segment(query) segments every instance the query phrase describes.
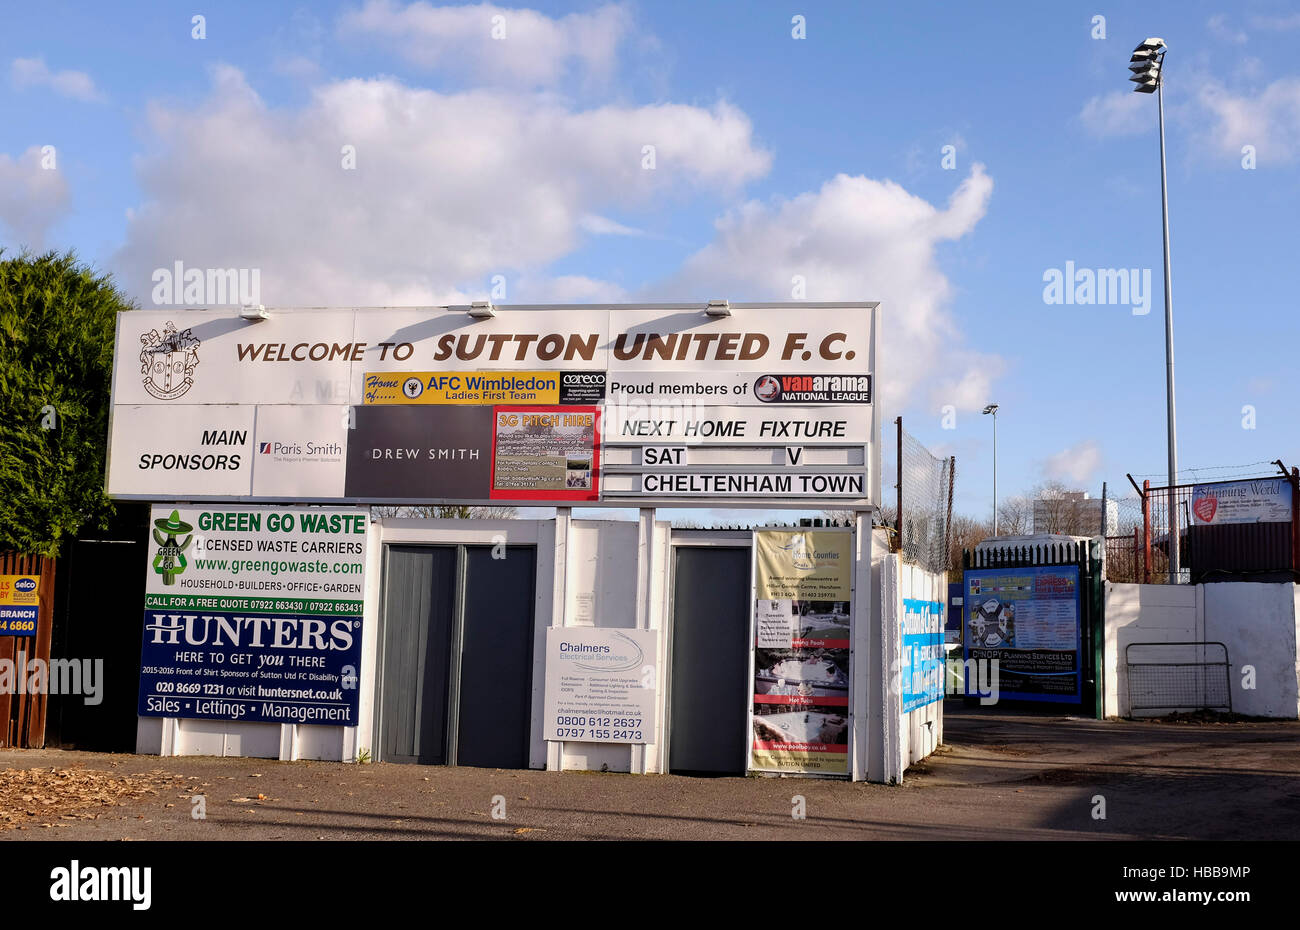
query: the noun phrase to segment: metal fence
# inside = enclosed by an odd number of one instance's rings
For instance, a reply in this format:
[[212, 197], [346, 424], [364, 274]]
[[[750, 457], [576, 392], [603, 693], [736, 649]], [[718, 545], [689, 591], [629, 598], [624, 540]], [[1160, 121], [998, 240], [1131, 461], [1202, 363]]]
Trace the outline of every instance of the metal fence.
[[904, 560], [921, 566], [928, 571], [938, 573], [949, 568], [955, 457], [936, 458], [914, 437], [904, 430], [900, 416], [896, 421], [897, 433], [897, 455], [896, 514], [897, 546]]
[[1130, 716], [1134, 710], [1182, 710], [1223, 709], [1231, 712], [1230, 664], [1226, 644], [1214, 641], [1199, 642], [1131, 643], [1124, 649]]
[[[1130, 475], [1138, 498], [1125, 499], [1117, 535], [1107, 535], [1107, 578], [1113, 582], [1165, 583], [1193, 583], [1226, 578], [1260, 580], [1300, 580], [1300, 521], [1295, 518], [1300, 505], [1300, 474], [1294, 469], [1287, 473], [1152, 488], [1149, 479], [1139, 487]], [[1216, 524], [1194, 514], [1196, 490], [1244, 481], [1285, 479], [1291, 486], [1292, 514], [1290, 521]], [[1170, 573], [1171, 541], [1177, 539], [1179, 572]]]

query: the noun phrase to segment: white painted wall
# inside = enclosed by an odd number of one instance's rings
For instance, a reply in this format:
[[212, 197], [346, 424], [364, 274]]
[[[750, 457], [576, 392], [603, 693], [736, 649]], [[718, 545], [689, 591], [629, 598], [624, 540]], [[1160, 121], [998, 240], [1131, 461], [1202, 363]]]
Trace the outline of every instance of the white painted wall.
[[[1172, 585], [1106, 584], [1106, 615], [1105, 648], [1106, 681], [1104, 711], [1107, 716], [1129, 716], [1125, 651], [1130, 642], [1220, 641], [1227, 645], [1234, 712], [1255, 716], [1296, 718], [1300, 709], [1300, 658], [1296, 647], [1300, 629], [1300, 589], [1289, 583], [1224, 582], [1200, 585]], [[1243, 666], [1254, 666], [1255, 689], [1243, 689]], [[1166, 713], [1164, 709], [1142, 710], [1143, 715]]]
[[914, 599], [937, 602], [947, 608], [947, 575], [930, 573], [919, 566], [903, 561], [898, 555], [890, 553], [881, 560], [881, 620], [890, 640], [889, 696], [890, 713], [899, 719], [898, 743], [895, 751], [887, 761], [891, 776], [895, 773], [900, 781], [903, 770], [932, 753], [943, 740], [943, 698], [903, 714], [902, 709], [902, 690], [900, 676], [902, 665], [902, 641], [901, 624], [904, 612], [903, 600]]
[[[659, 656], [657, 673], [659, 697], [654, 742], [644, 745], [562, 741], [548, 743], [547, 767], [563, 770], [601, 770], [603, 766], [614, 772], [655, 773], [665, 769], [662, 733], [667, 699], [665, 686], [668, 656], [666, 617], [670, 523], [645, 520], [644, 512], [639, 522], [604, 520], [572, 520], [561, 514], [556, 522], [567, 521], [567, 529], [557, 528], [566, 538], [567, 570], [557, 564], [556, 608], [549, 625], [656, 630]], [[534, 721], [540, 726], [543, 713], [543, 695], [537, 694], [534, 701]]]
[[[1225, 642], [1232, 667], [1231, 678], [1233, 711], [1252, 716], [1296, 718], [1300, 703], [1295, 674], [1296, 646], [1295, 588], [1294, 584], [1236, 582], [1203, 584], [1205, 639]], [[1243, 688], [1243, 669], [1252, 665], [1255, 672], [1255, 689]]]
[[1295, 666], [1297, 687], [1298, 693], [1300, 693], [1300, 584], [1293, 585], [1293, 596], [1295, 623], [1295, 636], [1297, 645]]
[[1105, 584], [1105, 695], [1103, 707], [1106, 716], [1128, 716], [1128, 683], [1125, 668], [1125, 649], [1131, 642], [1173, 642], [1198, 640], [1200, 632], [1199, 609], [1199, 586], [1178, 585], [1112, 584]]
[[[350, 728], [139, 717], [136, 752], [166, 755], [188, 754], [352, 761], [362, 749], [374, 755], [377, 714], [382, 687], [380, 663], [383, 545], [415, 543], [487, 543], [504, 531], [510, 544], [536, 544], [538, 551], [533, 680], [533, 727], [529, 765], [534, 768], [650, 773], [667, 771], [666, 716], [669, 649], [666, 618], [670, 605], [670, 526], [643, 510], [638, 521], [574, 520], [562, 507], [553, 521], [382, 520], [370, 526], [360, 682], [360, 726]], [[942, 700], [902, 716], [896, 676], [901, 654], [901, 598], [914, 596], [946, 603], [946, 576], [928, 574], [890, 554], [884, 531], [870, 531], [870, 513], [864, 512], [859, 521], [858, 563], [854, 571], [853, 684], [854, 723], [851, 748], [852, 778], [897, 783], [908, 765], [928, 755], [942, 740]], [[659, 711], [653, 744], [635, 745], [544, 741], [545, 628], [552, 625], [650, 629], [659, 631]]]

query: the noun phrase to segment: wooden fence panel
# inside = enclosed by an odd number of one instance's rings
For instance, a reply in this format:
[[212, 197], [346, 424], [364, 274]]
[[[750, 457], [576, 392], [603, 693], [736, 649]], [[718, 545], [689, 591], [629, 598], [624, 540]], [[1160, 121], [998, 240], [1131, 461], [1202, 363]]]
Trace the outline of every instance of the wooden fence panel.
[[0, 661], [7, 660], [13, 664], [13, 683], [18, 695], [7, 689], [0, 693], [0, 747], [43, 748], [48, 694], [26, 694], [27, 672], [28, 663], [35, 659], [45, 663], [48, 674], [54, 616], [55, 559], [13, 552], [0, 553], [0, 574], [22, 574], [39, 575], [37, 631], [34, 636], [0, 636]]

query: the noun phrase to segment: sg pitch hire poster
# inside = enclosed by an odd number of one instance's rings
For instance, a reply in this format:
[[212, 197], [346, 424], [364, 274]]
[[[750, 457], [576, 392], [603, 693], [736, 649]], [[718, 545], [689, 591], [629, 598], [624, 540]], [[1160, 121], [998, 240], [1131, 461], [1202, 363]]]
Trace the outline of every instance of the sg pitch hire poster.
[[779, 772], [834, 774], [848, 774], [849, 619], [851, 614], [852, 541], [848, 531], [757, 530], [754, 536], [755, 565], [754, 606], [755, 634], [751, 769]]

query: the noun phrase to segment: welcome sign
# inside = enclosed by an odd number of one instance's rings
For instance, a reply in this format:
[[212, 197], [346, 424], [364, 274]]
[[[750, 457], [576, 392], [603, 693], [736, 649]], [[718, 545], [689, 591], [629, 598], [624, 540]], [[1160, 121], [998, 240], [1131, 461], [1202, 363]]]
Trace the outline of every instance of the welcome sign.
[[[871, 451], [878, 428], [873, 381], [876, 304], [739, 305], [721, 316], [698, 304], [498, 308], [490, 318], [470, 316], [468, 307], [337, 310], [272, 310], [264, 321], [244, 320], [237, 311], [135, 311], [118, 315], [106, 490], [114, 498], [259, 502], [520, 504], [543, 500], [605, 505], [701, 506], [701, 501], [804, 505], [811, 498], [834, 498], [843, 506], [867, 506], [872, 499]], [[658, 442], [692, 446], [693, 463], [654, 460], [641, 450]]]

